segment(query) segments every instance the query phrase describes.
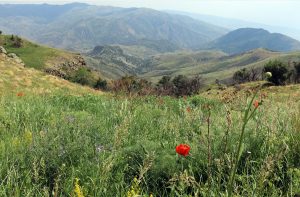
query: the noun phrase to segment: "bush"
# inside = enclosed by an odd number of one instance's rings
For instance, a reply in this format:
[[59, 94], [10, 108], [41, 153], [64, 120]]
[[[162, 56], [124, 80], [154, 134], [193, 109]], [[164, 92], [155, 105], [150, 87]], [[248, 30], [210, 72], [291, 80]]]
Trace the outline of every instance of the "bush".
[[122, 92], [128, 94], [132, 94], [132, 93], [140, 95], [147, 95], [152, 93], [153, 89], [151, 83], [144, 79], [138, 79], [137, 77], [133, 76], [125, 76], [121, 78], [121, 79], [113, 81], [111, 89], [116, 92]]
[[16, 48], [18, 48], [22, 47], [23, 43], [22, 39], [20, 37], [12, 35], [10, 39], [11, 39], [12, 42], [12, 46]]
[[102, 80], [100, 77], [96, 82], [94, 86], [95, 89], [107, 90], [108, 89], [107, 85], [107, 81], [106, 80]]
[[271, 72], [272, 74], [272, 76], [267, 79], [269, 81], [276, 85], [284, 85], [286, 82], [288, 78], [288, 74], [289, 72], [287, 66], [287, 65], [280, 61], [276, 60], [272, 61], [269, 61], [264, 67], [263, 72]]
[[296, 63], [294, 63], [295, 75], [295, 83], [300, 83], [300, 62]]
[[158, 82], [156, 92], [160, 95], [167, 95], [174, 96], [178, 97], [188, 95], [192, 95], [198, 93], [198, 92], [202, 86], [203, 86], [201, 77], [197, 76], [193, 78], [189, 78], [183, 75], [178, 75], [171, 80], [171, 77], [167, 76], [163, 76], [161, 80]]
[[92, 74], [87, 68], [83, 67], [84, 68], [80, 68], [77, 70], [72, 74], [71, 73], [70, 81], [81, 84], [82, 85], [94, 86], [95, 82]]
[[257, 69], [252, 68], [249, 70], [245, 68], [244, 68], [234, 73], [233, 77], [233, 81], [236, 83], [242, 83], [254, 81], [260, 80], [259, 79], [258, 75], [259, 76], [258, 72], [259, 73]]

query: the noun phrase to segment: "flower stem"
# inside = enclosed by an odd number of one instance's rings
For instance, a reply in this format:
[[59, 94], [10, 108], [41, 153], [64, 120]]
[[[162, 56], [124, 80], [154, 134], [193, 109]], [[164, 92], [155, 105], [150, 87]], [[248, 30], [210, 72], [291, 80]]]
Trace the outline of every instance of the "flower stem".
[[240, 136], [239, 138], [238, 147], [237, 151], [236, 151], [234, 159], [235, 159], [230, 174], [229, 182], [228, 195], [230, 197], [232, 196], [233, 188], [233, 184], [237, 168], [241, 154], [243, 141], [244, 137], [245, 129], [247, 124], [253, 115], [256, 110], [256, 108], [254, 109], [250, 115], [249, 114], [251, 110], [252, 104], [258, 92], [257, 90], [256, 92], [248, 105], [248, 109], [247, 107], [243, 120], [243, 124]]

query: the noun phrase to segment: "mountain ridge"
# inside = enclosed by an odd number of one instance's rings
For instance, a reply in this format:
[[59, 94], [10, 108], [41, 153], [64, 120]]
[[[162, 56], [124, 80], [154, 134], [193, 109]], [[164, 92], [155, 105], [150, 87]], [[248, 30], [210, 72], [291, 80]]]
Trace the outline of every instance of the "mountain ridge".
[[300, 50], [300, 43], [299, 41], [285, 35], [277, 33], [271, 33], [265, 29], [259, 28], [239, 28], [241, 29], [234, 30], [210, 43], [207, 48], [214, 49], [219, 49], [227, 53], [232, 54], [236, 54], [241, 53], [258, 48], [266, 48], [270, 50], [283, 52], [287, 52], [291, 51]]
[[[56, 17], [50, 16], [48, 21], [47, 15], [42, 15], [43, 6], [50, 7], [55, 10], [55, 6], [45, 5], [34, 6], [34, 10], [39, 10], [28, 15], [24, 14], [20, 16], [11, 17], [9, 13], [5, 15], [6, 6], [0, 5], [0, 12], [2, 12], [2, 19], [0, 19], [0, 29], [2, 29], [7, 33], [18, 34], [29, 38], [40, 43], [61, 48], [78, 50], [87, 49], [91, 49], [97, 45], [119, 44], [128, 45], [139, 45], [153, 47], [151, 43], [159, 43], [163, 41], [169, 45], [165, 50], [172, 51], [172, 48], [197, 48], [221, 36], [228, 32], [225, 28], [199, 21], [186, 16], [173, 15], [148, 8], [124, 8], [75, 4], [75, 5], [66, 4], [65, 12], [60, 6], [59, 8], [62, 12]], [[20, 6], [16, 6], [16, 11], [13, 10], [14, 5], [10, 5], [10, 13], [16, 13]], [[15, 27], [22, 25], [26, 24], [26, 28], [19, 29]]]

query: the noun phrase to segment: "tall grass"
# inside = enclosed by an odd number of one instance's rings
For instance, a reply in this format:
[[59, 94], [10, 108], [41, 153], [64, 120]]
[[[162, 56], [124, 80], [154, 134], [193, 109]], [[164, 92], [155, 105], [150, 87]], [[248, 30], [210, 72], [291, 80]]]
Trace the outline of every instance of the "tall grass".
[[[27, 95], [21, 96], [9, 95], [0, 97], [0, 196], [131, 196], [138, 195], [151, 196], [228, 196], [230, 171], [235, 164], [234, 156], [243, 123], [242, 118], [248, 103], [253, 107], [244, 97], [237, 102], [225, 104], [219, 101], [196, 96], [185, 99], [175, 99], [167, 97], [120, 98], [116, 97], [91, 95], [77, 96], [54, 93], [50, 95]], [[275, 105], [272, 100], [266, 100], [254, 113], [244, 130], [243, 150], [239, 153], [240, 158], [236, 164], [236, 173], [232, 180], [232, 193], [237, 196], [292, 196], [299, 192], [300, 178], [300, 140], [298, 103], [288, 101]], [[186, 157], [176, 156], [175, 147], [181, 143], [189, 144], [191, 148], [190, 155]]]

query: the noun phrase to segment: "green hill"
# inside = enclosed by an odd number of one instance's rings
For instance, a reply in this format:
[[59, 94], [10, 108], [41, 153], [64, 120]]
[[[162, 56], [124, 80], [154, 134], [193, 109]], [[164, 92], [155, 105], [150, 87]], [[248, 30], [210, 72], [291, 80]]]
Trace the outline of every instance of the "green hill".
[[284, 52], [294, 51], [296, 50], [300, 51], [300, 42], [294, 39], [279, 33], [270, 33], [264, 29], [246, 28], [242, 28], [240, 29], [234, 30], [212, 42], [210, 45], [211, 48], [219, 49], [227, 53], [232, 54], [237, 54], [258, 48], [265, 48], [269, 50]]
[[19, 63], [14, 61], [14, 59], [0, 53], [0, 97], [11, 95], [16, 95], [17, 93], [21, 93], [27, 95], [50, 95], [55, 93], [53, 92], [62, 92], [72, 94], [85, 94], [90, 93], [99, 94], [100, 92], [92, 89], [71, 83], [68, 81], [55, 76], [49, 75], [41, 71], [39, 71], [33, 68], [28, 68]]
[[[66, 79], [70, 79], [76, 72], [78, 70], [82, 68], [88, 69], [92, 76], [96, 77], [100, 76], [99, 72], [93, 71], [88, 68], [84, 59], [80, 54], [76, 53], [69, 52], [36, 44], [22, 38], [15, 36], [4, 35], [0, 35], [0, 46], [3, 46], [6, 50], [8, 54], [13, 53], [23, 61], [26, 67], [34, 68]], [[15, 43], [19, 42], [19, 46]]]

